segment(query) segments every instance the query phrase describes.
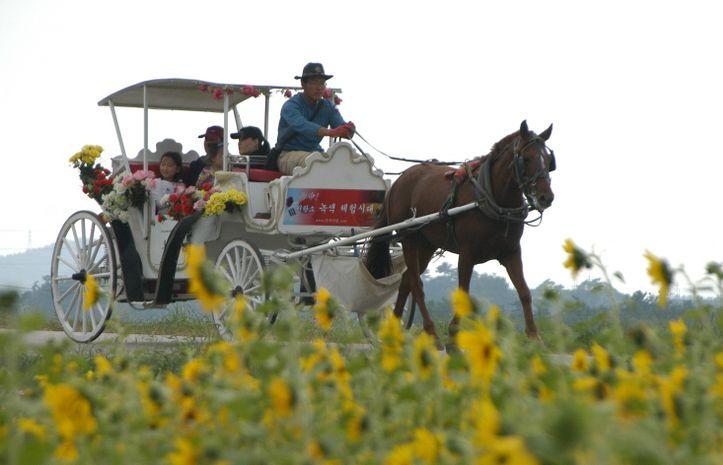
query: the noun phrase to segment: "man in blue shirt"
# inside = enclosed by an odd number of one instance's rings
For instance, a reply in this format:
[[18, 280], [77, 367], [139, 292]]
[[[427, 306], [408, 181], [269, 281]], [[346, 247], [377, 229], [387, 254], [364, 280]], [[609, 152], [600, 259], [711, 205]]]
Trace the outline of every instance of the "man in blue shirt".
[[327, 99], [323, 98], [327, 80], [334, 76], [325, 74], [323, 67], [320, 63], [308, 63], [303, 69], [301, 77], [296, 75], [295, 79], [300, 79], [303, 91], [289, 99], [282, 107], [278, 130], [277, 148], [281, 150], [278, 159], [278, 168], [283, 174], [290, 175], [296, 166], [304, 166], [304, 160], [313, 151], [323, 152], [319, 144], [323, 137], [340, 137], [349, 139], [353, 136], [355, 129], [353, 122], [346, 123], [333, 103]]

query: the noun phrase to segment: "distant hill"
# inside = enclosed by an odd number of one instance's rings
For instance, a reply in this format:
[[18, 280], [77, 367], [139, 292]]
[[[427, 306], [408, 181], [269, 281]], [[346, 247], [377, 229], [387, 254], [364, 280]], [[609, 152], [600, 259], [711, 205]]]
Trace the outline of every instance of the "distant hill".
[[50, 274], [51, 259], [53, 246], [52, 244], [43, 247], [31, 249], [21, 253], [0, 256], [0, 289], [5, 288], [15, 289], [21, 292], [32, 288], [35, 283], [42, 283], [43, 277]]

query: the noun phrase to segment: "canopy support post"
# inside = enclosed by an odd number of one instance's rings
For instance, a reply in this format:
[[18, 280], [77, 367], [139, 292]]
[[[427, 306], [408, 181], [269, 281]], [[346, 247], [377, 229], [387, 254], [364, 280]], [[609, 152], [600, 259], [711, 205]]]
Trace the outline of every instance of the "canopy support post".
[[127, 173], [130, 173], [130, 169], [129, 162], [125, 149], [124, 144], [118, 122], [114, 104], [111, 99], [108, 102], [114, 124], [120, 148], [124, 163], [125, 168]]
[[143, 100], [144, 122], [144, 141], [143, 164], [143, 170], [146, 171], [148, 170], [148, 163], [147, 159], [148, 147], [148, 104], [147, 87], [145, 84], [143, 87]]
[[268, 91], [264, 93], [265, 102], [264, 103], [264, 136], [268, 141], [268, 132], [269, 110], [269, 101], [270, 91]]
[[229, 102], [228, 93], [224, 92], [224, 100], [223, 104], [224, 116], [224, 125], [223, 148], [223, 171], [228, 171], [228, 146], [227, 142], [228, 136], [228, 110]]
[[238, 110], [237, 105], [233, 105], [233, 111], [236, 123], [237, 131], [240, 131], [243, 127]]

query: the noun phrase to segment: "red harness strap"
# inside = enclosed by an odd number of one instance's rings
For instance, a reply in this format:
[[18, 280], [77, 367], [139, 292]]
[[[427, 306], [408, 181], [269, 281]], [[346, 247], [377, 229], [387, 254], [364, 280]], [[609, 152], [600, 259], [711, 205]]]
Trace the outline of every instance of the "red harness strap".
[[458, 185], [462, 184], [467, 178], [468, 174], [467, 167], [469, 167], [469, 172], [474, 173], [480, 166], [483, 161], [478, 159], [462, 164], [459, 168], [455, 169], [450, 169], [444, 173], [445, 178], [451, 181], [452, 179]]

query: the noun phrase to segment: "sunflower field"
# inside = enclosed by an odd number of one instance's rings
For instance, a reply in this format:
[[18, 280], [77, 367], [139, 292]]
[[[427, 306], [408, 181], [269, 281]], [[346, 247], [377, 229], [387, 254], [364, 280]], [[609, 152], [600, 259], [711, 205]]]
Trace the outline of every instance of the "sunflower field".
[[[283, 270], [266, 278], [272, 297], [253, 313], [240, 297], [232, 305], [233, 341], [217, 340], [149, 358], [132, 351], [120, 342], [100, 350], [82, 352], [69, 343], [28, 348], [23, 341], [24, 324], [20, 320], [13, 331], [0, 332], [0, 462], [10, 464], [155, 464], [184, 465], [283, 464], [378, 464], [382, 465], [469, 464], [531, 465], [536, 464], [722, 464], [723, 458], [723, 319], [718, 306], [701, 304], [665, 326], [622, 326], [614, 310], [588, 346], [575, 347], [575, 332], [554, 318], [543, 325], [543, 341], [530, 340], [494, 305], [480, 304], [460, 290], [451, 294], [452, 310], [462, 317], [454, 351], [440, 352], [426, 333], [404, 330], [388, 308], [367, 318], [376, 338], [372, 344], [333, 344], [324, 336], [340, 313], [333, 296], [321, 289], [313, 313], [320, 337], [307, 341], [299, 333], [303, 316], [288, 296], [290, 280]], [[570, 242], [565, 244], [568, 268], [594, 267], [597, 259]], [[675, 272], [651, 253], [649, 273], [665, 293]], [[264, 333], [264, 312], [280, 312], [273, 337]], [[208, 293], [214, 289], [199, 282]]]

